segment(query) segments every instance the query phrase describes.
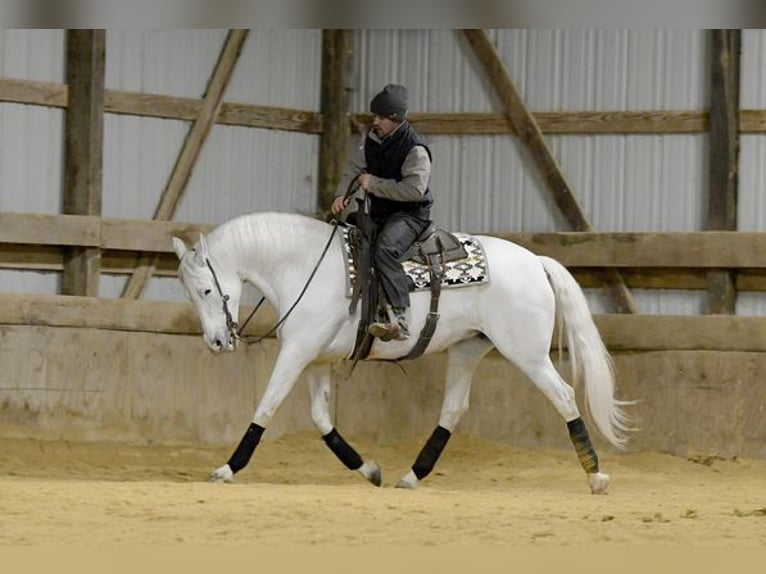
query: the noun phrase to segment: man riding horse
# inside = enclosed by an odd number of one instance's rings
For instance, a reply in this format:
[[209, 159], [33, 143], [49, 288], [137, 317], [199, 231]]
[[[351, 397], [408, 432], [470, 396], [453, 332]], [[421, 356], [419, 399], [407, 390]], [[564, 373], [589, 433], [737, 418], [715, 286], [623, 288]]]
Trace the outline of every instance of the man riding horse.
[[375, 322], [369, 326], [369, 333], [384, 340], [406, 340], [410, 334], [406, 313], [410, 305], [408, 281], [401, 264], [400, 259], [430, 224], [430, 209], [433, 202], [429, 187], [431, 172], [431, 151], [407, 119], [407, 89], [402, 85], [389, 84], [371, 100], [370, 109], [373, 116], [372, 130], [367, 134], [357, 156], [349, 159], [331, 208], [333, 214], [338, 217], [349, 204], [350, 198], [345, 194], [355, 177], [369, 200], [369, 215], [376, 229], [373, 259], [382, 289], [388, 302], [389, 323]]

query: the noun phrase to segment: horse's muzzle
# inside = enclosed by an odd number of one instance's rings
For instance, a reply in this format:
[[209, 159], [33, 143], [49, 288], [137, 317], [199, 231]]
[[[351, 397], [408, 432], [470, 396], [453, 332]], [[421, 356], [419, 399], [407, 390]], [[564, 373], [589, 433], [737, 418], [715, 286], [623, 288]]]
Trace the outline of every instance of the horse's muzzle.
[[208, 342], [208, 347], [213, 353], [217, 354], [223, 352], [232, 352], [236, 350], [236, 345], [237, 341], [235, 338], [227, 336], [228, 337], [217, 337], [211, 341]]

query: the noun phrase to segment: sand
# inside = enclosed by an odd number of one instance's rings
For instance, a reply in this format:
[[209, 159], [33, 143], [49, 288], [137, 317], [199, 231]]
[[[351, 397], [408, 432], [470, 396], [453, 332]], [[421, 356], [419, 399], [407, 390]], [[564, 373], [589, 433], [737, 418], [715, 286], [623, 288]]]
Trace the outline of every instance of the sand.
[[663, 454], [601, 453], [602, 469], [613, 476], [609, 495], [593, 496], [572, 450], [526, 450], [457, 433], [453, 438], [434, 472], [413, 491], [392, 487], [409, 468], [426, 436], [390, 446], [351, 440], [363, 454], [381, 463], [384, 485], [378, 489], [342, 466], [314, 433], [301, 433], [261, 443], [249, 467], [237, 474], [234, 485], [206, 483], [208, 472], [226, 461], [234, 445], [225, 448], [112, 444], [0, 438], [0, 545], [64, 544], [69, 545], [242, 545], [265, 544], [334, 545], [490, 545], [553, 546], [651, 544], [671, 546], [698, 545], [766, 545], [766, 461], [709, 457], [681, 458]]

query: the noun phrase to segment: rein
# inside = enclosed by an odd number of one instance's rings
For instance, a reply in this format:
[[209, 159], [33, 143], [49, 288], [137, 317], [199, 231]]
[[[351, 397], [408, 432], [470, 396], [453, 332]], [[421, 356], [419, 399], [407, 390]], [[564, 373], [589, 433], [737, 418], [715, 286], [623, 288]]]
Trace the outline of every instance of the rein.
[[264, 334], [256, 337], [243, 337], [241, 334], [249, 322], [265, 300], [265, 296], [263, 296], [244, 322], [241, 328], [238, 328], [238, 323], [234, 321], [228, 306], [228, 302], [230, 298], [228, 294], [224, 294], [221, 287], [214, 269], [208, 258], [206, 263], [212, 274], [216, 288], [222, 300], [224, 313], [226, 318], [226, 324], [232, 336], [235, 340], [243, 340], [248, 344], [259, 343], [278, 329], [286, 320], [301, 300], [312, 281], [328, 250], [337, 231], [338, 225], [334, 222], [332, 222], [333, 229], [321, 254], [311, 273], [296, 300], [278, 322]]

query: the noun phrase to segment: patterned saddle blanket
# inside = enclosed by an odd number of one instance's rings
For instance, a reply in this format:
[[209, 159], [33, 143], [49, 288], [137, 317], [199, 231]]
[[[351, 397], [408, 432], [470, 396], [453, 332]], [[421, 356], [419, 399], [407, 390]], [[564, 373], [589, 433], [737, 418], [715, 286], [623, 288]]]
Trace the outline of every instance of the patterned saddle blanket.
[[[442, 280], [442, 288], [455, 288], [490, 282], [485, 254], [482, 246], [476, 238], [468, 234], [454, 233], [453, 235], [458, 239], [468, 255], [464, 258], [449, 262], [445, 266], [444, 274]], [[410, 280], [410, 291], [420, 291], [430, 289], [431, 278], [428, 265], [410, 259], [402, 262], [403, 269]], [[346, 291], [347, 297], [351, 297], [357, 276], [357, 272], [353, 258], [349, 237], [350, 228], [342, 227], [344, 242], [344, 252], [346, 275]]]

